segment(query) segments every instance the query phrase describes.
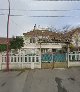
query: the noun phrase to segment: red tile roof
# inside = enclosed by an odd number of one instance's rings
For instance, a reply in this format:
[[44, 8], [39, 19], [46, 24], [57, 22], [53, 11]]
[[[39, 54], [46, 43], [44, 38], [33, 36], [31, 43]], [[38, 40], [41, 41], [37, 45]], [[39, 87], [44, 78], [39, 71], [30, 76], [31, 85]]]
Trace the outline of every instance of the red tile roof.
[[[7, 38], [1, 37], [0, 38], [0, 44], [7, 44]], [[10, 37], [9, 39], [11, 39]]]

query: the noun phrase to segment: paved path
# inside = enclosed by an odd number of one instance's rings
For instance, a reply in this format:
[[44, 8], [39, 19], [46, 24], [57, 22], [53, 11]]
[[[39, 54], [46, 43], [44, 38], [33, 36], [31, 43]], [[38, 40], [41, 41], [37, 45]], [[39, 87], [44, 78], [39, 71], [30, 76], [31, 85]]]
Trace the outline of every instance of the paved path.
[[24, 72], [17, 71], [13, 72], [0, 72], [0, 92], [80, 92], [80, 68], [72, 68], [68, 69], [56, 69], [50, 70], [52, 69], [47, 69], [37, 70], [39, 69], [31, 70], [27, 70]]

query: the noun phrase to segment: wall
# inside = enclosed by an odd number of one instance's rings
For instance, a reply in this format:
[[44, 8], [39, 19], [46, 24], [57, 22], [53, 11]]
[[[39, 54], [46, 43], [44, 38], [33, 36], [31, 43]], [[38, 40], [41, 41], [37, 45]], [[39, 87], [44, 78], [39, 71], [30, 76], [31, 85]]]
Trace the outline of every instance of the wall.
[[39, 47], [44, 48], [62, 48], [62, 45], [60, 44], [55, 44], [57, 43], [53, 44], [49, 43], [50, 44], [44, 44], [46, 43], [39, 45], [41, 44], [31, 43], [27, 43], [29, 44], [25, 44], [24, 47], [21, 48], [41, 48]]
[[80, 46], [80, 33], [79, 32], [75, 32], [72, 37], [72, 43], [74, 46], [78, 46], [76, 45]]
[[48, 69], [51, 68], [49, 69], [56, 68], [67, 68], [67, 62], [56, 62], [52, 63], [53, 62], [49, 63], [42, 63], [41, 65], [42, 69]]
[[38, 41], [38, 39], [39, 38], [35, 37], [36, 43], [30, 43], [30, 38], [32, 37], [23, 36], [24, 42], [24, 47], [21, 48], [41, 48], [39, 47], [44, 48], [62, 48], [62, 44], [60, 43], [40, 43], [42, 44], [38, 43], [37, 39]]

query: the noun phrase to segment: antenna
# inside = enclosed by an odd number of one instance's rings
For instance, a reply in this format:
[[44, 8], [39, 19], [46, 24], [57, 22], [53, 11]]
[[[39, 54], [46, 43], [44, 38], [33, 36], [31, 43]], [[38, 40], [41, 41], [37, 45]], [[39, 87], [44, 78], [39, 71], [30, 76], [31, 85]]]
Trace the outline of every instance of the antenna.
[[35, 23], [34, 30], [36, 29], [36, 25]]

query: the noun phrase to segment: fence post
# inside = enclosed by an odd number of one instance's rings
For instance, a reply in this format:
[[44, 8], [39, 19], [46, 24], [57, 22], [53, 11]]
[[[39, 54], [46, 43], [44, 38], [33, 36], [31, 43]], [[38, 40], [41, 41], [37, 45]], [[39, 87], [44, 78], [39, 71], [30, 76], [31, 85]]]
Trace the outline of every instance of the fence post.
[[52, 65], [53, 63], [52, 70], [54, 68], [54, 64], [53, 55], [53, 51], [52, 53]]
[[79, 54], [79, 61], [80, 59], [80, 52]]
[[42, 57], [41, 48], [41, 41], [40, 44], [40, 68], [42, 68], [42, 64], [41, 66], [42, 63], [42, 59], [41, 61]]
[[67, 61], [68, 67], [69, 69], [69, 43], [68, 45], [67, 53], [67, 57], [68, 61], [67, 59], [68, 63]]
[[2, 63], [1, 65], [2, 61], [2, 54], [0, 52], [0, 69], [1, 71]]
[[41, 63], [42, 65], [41, 58], [41, 54], [39, 57], [40, 61], [39, 59], [40, 63], [40, 68], [42, 68]]

